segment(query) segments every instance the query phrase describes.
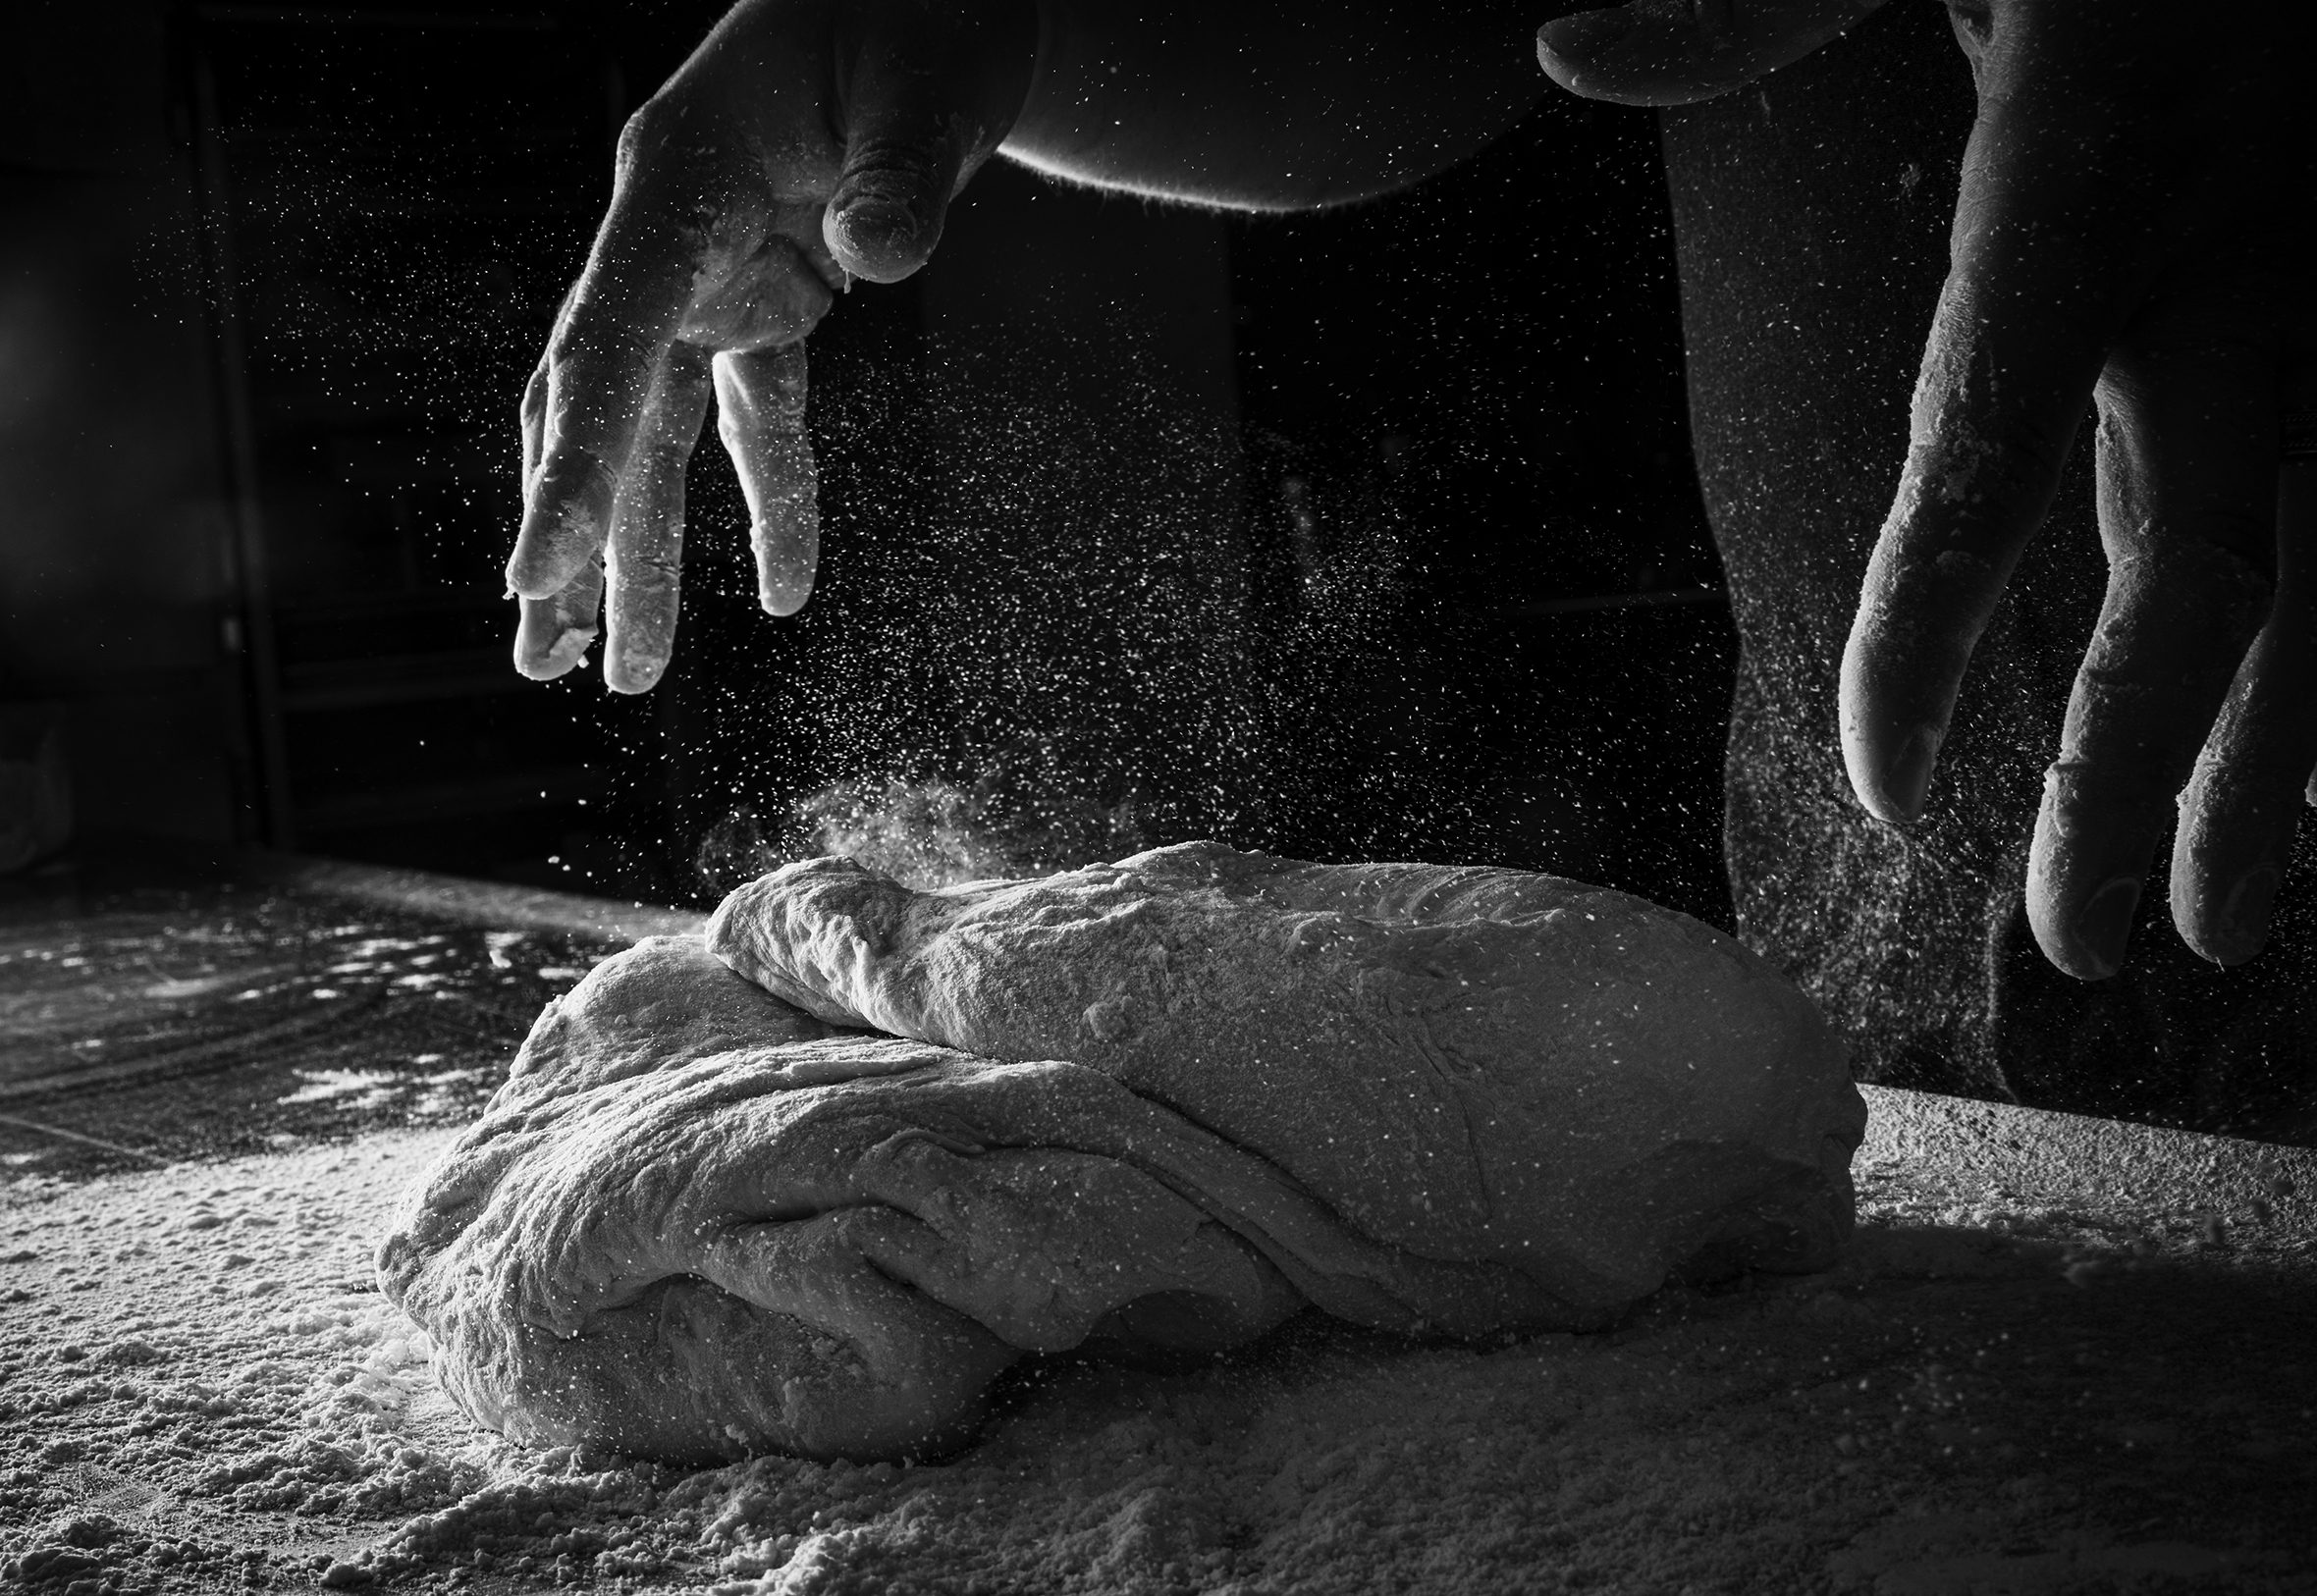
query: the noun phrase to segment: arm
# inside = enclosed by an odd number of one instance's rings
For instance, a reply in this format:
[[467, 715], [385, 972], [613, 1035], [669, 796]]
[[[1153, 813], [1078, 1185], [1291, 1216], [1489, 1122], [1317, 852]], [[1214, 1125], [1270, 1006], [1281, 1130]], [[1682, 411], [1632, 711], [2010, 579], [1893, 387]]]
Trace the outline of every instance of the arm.
[[1294, 211], [1362, 199], [1401, 189], [1465, 158], [1507, 131], [1544, 89], [1533, 61], [1534, 7], [1476, 0], [1430, 5], [1321, 7], [1275, 0], [1196, 0], [1128, 19], [1114, 5], [1048, 0], [1039, 78], [1000, 152], [1041, 173], [1093, 186], [1239, 210]]

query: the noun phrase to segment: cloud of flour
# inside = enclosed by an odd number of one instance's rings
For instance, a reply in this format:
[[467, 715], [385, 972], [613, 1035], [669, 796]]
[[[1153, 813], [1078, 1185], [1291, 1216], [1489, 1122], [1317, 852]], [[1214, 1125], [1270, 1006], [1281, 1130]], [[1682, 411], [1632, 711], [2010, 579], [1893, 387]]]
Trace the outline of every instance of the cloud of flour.
[[807, 857], [848, 857], [914, 888], [926, 890], [974, 879], [1033, 877], [1131, 855], [1151, 844], [1132, 798], [1113, 806], [1068, 800], [1030, 790], [999, 767], [968, 784], [902, 776], [834, 782], [795, 801], [778, 823], [768, 826], [753, 811], [736, 810], [709, 833], [700, 850], [699, 869], [709, 878], [736, 881]]

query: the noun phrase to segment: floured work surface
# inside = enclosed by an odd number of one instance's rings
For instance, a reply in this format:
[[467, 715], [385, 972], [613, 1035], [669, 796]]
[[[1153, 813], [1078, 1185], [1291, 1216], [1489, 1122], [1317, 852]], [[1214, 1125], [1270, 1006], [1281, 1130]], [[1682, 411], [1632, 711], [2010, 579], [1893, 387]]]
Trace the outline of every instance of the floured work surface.
[[1051, 1357], [1015, 1365], [971, 1446], [938, 1463], [859, 1467], [770, 1457], [695, 1473], [502, 1445], [454, 1414], [428, 1369], [429, 1347], [374, 1291], [366, 1258], [402, 1189], [437, 1161], [449, 1131], [379, 1130], [356, 1141], [71, 1182], [15, 1176], [0, 1192], [0, 1541], [18, 1578], [181, 1590], [458, 1583], [526, 1590], [589, 1576], [602, 1588], [962, 1591], [2094, 1590], [2306, 1590], [2317, 1567], [2307, 1438], [2317, 1403], [2307, 1321], [2317, 1276], [2317, 1160], [2310, 1153], [1872, 1090], [1858, 1237], [1833, 1272], [1662, 1293], [1615, 1330], [1428, 1346], [1305, 1315], [1224, 1357]]
[[[426, 1347], [370, 1287], [366, 1253], [401, 1187], [440, 1155], [449, 1132], [379, 1132], [358, 1143], [0, 1195], [0, 1539], [9, 1555], [167, 1590], [311, 1589], [322, 1575], [414, 1588], [449, 1573], [480, 1590], [552, 1588], [562, 1569], [607, 1588], [963, 1591], [1868, 1591], [2306, 1590], [2317, 1567], [2309, 1446], [2317, 1374], [2307, 1323], [2317, 1285], [2317, 1160], [2304, 1152], [1866, 1089], [1874, 1116], [1860, 1160], [1860, 1232], [1836, 1271], [1708, 1295], [1670, 1289], [1616, 1331], [1428, 1348], [1302, 1316], [1246, 1352], [1157, 1365], [1064, 1357], [1019, 1368], [973, 1447], [936, 1464], [861, 1468], [770, 1458], [693, 1473], [501, 1446], [453, 1415], [426, 1368]], [[2152, 1173], [2127, 1200], [2071, 1183], [2120, 1148]], [[1891, 1160], [1905, 1145], [1960, 1148], [1955, 1165], [1909, 1170]], [[2002, 1160], [2010, 1142], [2075, 1148], [2071, 1161]]]
[[[216, 860], [140, 852], [98, 856], [0, 883], [0, 1174], [74, 1180], [92, 1173], [260, 1150], [394, 1125], [464, 1123], [490, 1096], [540, 1006], [624, 940], [620, 905], [421, 875], [261, 854]], [[644, 922], [654, 930], [678, 917], [663, 913]]]

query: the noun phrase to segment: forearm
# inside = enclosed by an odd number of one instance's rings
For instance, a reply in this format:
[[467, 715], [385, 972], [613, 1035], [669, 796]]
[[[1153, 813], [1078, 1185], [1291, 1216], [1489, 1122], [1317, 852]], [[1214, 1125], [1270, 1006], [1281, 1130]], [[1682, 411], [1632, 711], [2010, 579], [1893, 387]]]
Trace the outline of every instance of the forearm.
[[1285, 0], [1178, 0], [1134, 9], [1102, 0], [1045, 0], [1045, 48], [1037, 81], [1000, 152], [1039, 171], [1099, 186], [1237, 209], [1295, 210], [1345, 202], [1402, 188], [1468, 156], [1510, 128], [1550, 86], [1536, 66], [1535, 7], [1480, 0], [1333, 8]]

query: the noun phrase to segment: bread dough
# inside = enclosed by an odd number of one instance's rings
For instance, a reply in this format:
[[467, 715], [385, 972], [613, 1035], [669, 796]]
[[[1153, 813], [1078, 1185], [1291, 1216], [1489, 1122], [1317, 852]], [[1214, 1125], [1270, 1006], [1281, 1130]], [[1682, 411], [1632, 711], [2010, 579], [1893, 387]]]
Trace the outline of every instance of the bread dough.
[[1756, 955], [1697, 921], [1632, 896], [1542, 875], [1421, 864], [1316, 866], [1200, 842], [1035, 880], [975, 882], [920, 894], [843, 859], [815, 859], [762, 878], [730, 894], [710, 923], [709, 946], [735, 970], [828, 1023], [876, 1029], [999, 1059], [1066, 1058], [1097, 1069], [1281, 1168], [1370, 1238], [1423, 1256], [1515, 1267], [1585, 1319], [1606, 1320], [1682, 1268], [1823, 1267], [1851, 1222], [1849, 1163], [1866, 1117], [1837, 1038], [1805, 998]]
[[1105, 1337], [1215, 1349], [1252, 1339], [1308, 1304], [1360, 1324], [1417, 1333], [1602, 1325], [1674, 1273], [1822, 1265], [1851, 1222], [1848, 1165], [1864, 1114], [1825, 1027], [1793, 989], [1724, 936], [1640, 901], [1543, 877], [1414, 866], [1314, 867], [1193, 844], [1039, 881], [975, 883], [921, 895], [840, 860], [796, 865], [733, 893], [700, 939], [655, 938], [608, 961], [543, 1014], [486, 1114], [410, 1197], [379, 1255], [384, 1289], [434, 1335], [445, 1387], [471, 1415], [517, 1438], [697, 1462], [768, 1449], [860, 1459], [935, 1451], [968, 1434], [990, 1380], [1018, 1357]]
[[766, 1449], [863, 1458], [935, 1450], [967, 1432], [989, 1380], [1026, 1351], [1066, 1349], [1098, 1335], [1198, 1349], [1248, 1341], [1312, 1302], [1354, 1321], [1414, 1331], [1433, 1322], [1467, 1329], [1550, 1314], [1554, 1306], [1507, 1270], [1429, 1263], [1364, 1240], [1273, 1167], [1090, 1069], [1062, 1062], [1000, 1063], [912, 1041], [835, 1031], [732, 974], [696, 939], [656, 938], [607, 961], [542, 1016], [488, 1111], [406, 1201], [379, 1254], [383, 1288], [435, 1337], [445, 1387], [479, 1421], [538, 1445], [582, 1442], [672, 1460], [700, 1461]]

